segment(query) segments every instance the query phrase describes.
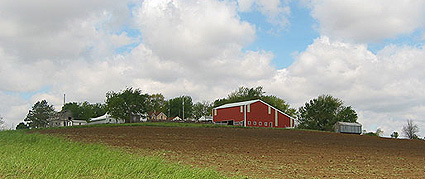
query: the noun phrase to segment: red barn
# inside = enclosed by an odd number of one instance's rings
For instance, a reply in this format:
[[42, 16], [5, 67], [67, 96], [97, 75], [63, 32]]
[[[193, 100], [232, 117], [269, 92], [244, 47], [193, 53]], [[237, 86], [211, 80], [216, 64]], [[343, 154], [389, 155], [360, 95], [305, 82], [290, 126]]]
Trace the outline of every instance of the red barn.
[[213, 122], [217, 124], [237, 125], [255, 127], [268, 127], [283, 128], [294, 127], [294, 119], [276, 108], [266, 103], [261, 100], [252, 100], [248, 101], [227, 104], [214, 108], [212, 112], [213, 114]]

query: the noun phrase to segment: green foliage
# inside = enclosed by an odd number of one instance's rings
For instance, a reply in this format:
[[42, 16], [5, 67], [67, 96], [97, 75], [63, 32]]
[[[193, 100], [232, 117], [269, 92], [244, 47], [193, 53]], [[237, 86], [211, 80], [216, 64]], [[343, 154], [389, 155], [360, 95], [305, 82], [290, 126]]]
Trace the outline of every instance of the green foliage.
[[284, 101], [284, 100], [273, 95], [269, 95], [267, 96], [262, 96], [261, 99], [265, 102], [287, 114], [293, 117], [297, 116], [296, 115], [296, 109], [292, 108], [289, 107], [291, 106]]
[[212, 104], [206, 101], [202, 101], [204, 102], [198, 102], [193, 105], [193, 115], [195, 119], [198, 119], [203, 116], [207, 116], [211, 115]]
[[4, 131], [0, 133], [0, 178], [225, 178], [216, 172], [208, 169], [199, 169], [172, 163], [167, 163], [158, 157], [146, 157], [134, 154], [131, 154], [119, 149], [96, 144], [87, 144], [72, 142], [56, 137], [38, 134], [30, 134], [19, 131]]
[[364, 133], [363, 135], [372, 136], [378, 136], [376, 133], [372, 132], [366, 132], [368, 133]]
[[73, 103], [67, 103], [63, 106], [62, 111], [71, 111], [72, 115], [74, 119], [80, 119], [88, 121], [91, 117], [92, 118], [104, 115], [106, 112], [106, 105], [98, 103], [94, 104], [90, 104], [90, 103], [86, 101], [82, 103], [71, 102]]
[[16, 127], [16, 130], [25, 129], [29, 129], [29, 126], [27, 125], [23, 122], [19, 123]]
[[294, 117], [296, 116], [296, 109], [292, 108], [289, 107], [291, 106], [284, 101], [284, 100], [273, 95], [264, 95], [265, 93], [262, 88], [263, 87], [259, 86], [255, 88], [240, 87], [235, 91], [228, 95], [228, 97], [226, 98], [219, 99], [214, 101], [214, 107], [217, 107], [228, 103], [232, 103], [246, 101], [251, 100], [260, 99], [265, 102], [291, 116]]
[[109, 114], [110, 114], [115, 118], [124, 120], [129, 121], [132, 114], [140, 114], [147, 113], [148, 108], [147, 107], [149, 94], [143, 94], [140, 89], [127, 88], [121, 92], [117, 92], [111, 91], [106, 94], [106, 103], [107, 107], [106, 108]]
[[328, 131], [333, 131], [333, 127], [335, 123], [339, 121], [346, 122], [357, 122], [357, 113], [353, 110], [351, 106], [343, 106], [343, 101], [337, 98], [335, 98], [329, 95], [322, 95], [315, 99], [309, 101], [303, 106], [299, 108], [298, 112], [298, 116], [299, 128], [308, 129]]
[[214, 107], [220, 106], [228, 103], [232, 103], [245, 101], [257, 99], [261, 99], [261, 98], [265, 92], [262, 91], [262, 87], [260, 86], [255, 88], [240, 87], [235, 91], [229, 94], [227, 98], [219, 99], [215, 101], [214, 102]]
[[399, 136], [398, 132], [394, 131], [391, 135], [391, 138], [393, 138], [397, 139]]
[[193, 105], [192, 98], [189, 96], [180, 96], [182, 97], [177, 97], [169, 100], [169, 110], [170, 116], [167, 117], [174, 117], [178, 116], [182, 118], [183, 118], [183, 102], [184, 104], [184, 118], [188, 118], [193, 117]]
[[55, 112], [53, 106], [48, 104], [49, 103], [45, 100], [41, 100], [43, 101], [39, 101], [33, 105], [32, 109], [30, 110], [29, 111], [24, 121], [28, 122], [30, 127], [33, 128], [47, 127], [48, 123], [48, 119], [53, 116]]
[[166, 101], [163, 95], [159, 93], [160, 94], [155, 94], [149, 95], [148, 100], [147, 99], [148, 104], [147, 106], [148, 110], [146, 111], [151, 112], [149, 111], [163, 112], [165, 115], [167, 111], [167, 106]]
[[376, 135], [380, 137], [381, 136], [383, 135], [384, 131], [380, 128], [378, 128], [375, 133]]

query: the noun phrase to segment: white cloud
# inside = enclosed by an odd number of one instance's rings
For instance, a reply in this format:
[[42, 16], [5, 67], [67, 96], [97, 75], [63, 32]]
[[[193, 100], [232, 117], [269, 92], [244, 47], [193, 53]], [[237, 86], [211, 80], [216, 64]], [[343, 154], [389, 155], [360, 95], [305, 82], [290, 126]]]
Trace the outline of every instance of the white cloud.
[[321, 0], [317, 1], [308, 1], [309, 5], [312, 9], [311, 15], [316, 19], [317, 19], [320, 25], [319, 29], [321, 34], [337, 39], [358, 42], [374, 42], [389, 38], [395, 38], [399, 35], [411, 33], [425, 25], [425, 1], [417, 0], [410, 1], [408, 0], [376, 0], [372, 1], [366, 0], [347, 0], [343, 1], [335, 0]]
[[301, 106], [305, 102], [322, 94], [330, 94], [344, 100], [346, 105], [352, 105], [361, 115], [360, 120], [368, 130], [377, 130], [369, 127], [374, 126], [383, 128], [387, 135], [394, 130], [400, 131], [401, 125], [408, 119], [414, 120], [421, 124], [425, 124], [422, 118], [423, 101], [425, 101], [425, 93], [421, 90], [425, 88], [425, 75], [422, 71], [425, 67], [425, 47], [395, 46], [391, 45], [374, 54], [368, 50], [366, 45], [345, 43], [338, 41], [333, 41], [326, 37], [322, 37], [317, 39], [303, 52], [296, 57], [296, 61], [289, 68], [280, 70], [273, 80], [265, 80], [261, 83], [267, 88], [278, 94], [297, 106]]
[[181, 62], [185, 60], [191, 63], [211, 58], [229, 48], [239, 48], [253, 41], [255, 37], [255, 30], [253, 26], [246, 22], [240, 21], [234, 6], [226, 2], [214, 1], [211, 0], [194, 2], [192, 1], [170, 1], [164, 0], [162, 1], [145, 1], [142, 5], [136, 12], [138, 19], [135, 21], [140, 25], [144, 43], [156, 54], [162, 58]]
[[238, 5], [239, 11], [244, 12], [258, 11], [262, 14], [267, 17], [267, 21], [273, 25], [277, 25], [281, 27], [284, 27], [289, 24], [288, 16], [289, 16], [291, 12], [290, 8], [287, 3], [289, 2], [287, 1], [275, 0], [238, 0]]
[[[68, 1], [60, 0], [52, 2], [44, 0], [31, 2], [25, 1], [5, 0], [0, 2], [0, 28], [5, 30], [0, 31], [0, 46], [10, 54], [17, 56], [24, 61], [31, 61], [43, 59], [52, 59], [56, 60], [65, 59], [73, 59], [78, 58], [83, 54], [95, 47], [94, 51], [98, 48], [97, 44], [104, 39], [108, 39], [109, 34], [113, 33], [123, 25], [128, 24], [130, 13], [126, 5], [132, 1], [127, 1], [119, 3], [111, 0], [103, 1]], [[106, 31], [102, 31], [98, 29], [106, 29]]]

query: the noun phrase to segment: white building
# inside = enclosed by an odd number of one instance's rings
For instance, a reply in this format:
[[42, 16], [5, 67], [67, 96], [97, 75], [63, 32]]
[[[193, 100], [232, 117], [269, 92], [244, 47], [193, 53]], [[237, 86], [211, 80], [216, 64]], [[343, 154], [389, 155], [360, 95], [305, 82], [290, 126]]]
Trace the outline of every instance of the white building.
[[125, 121], [123, 120], [112, 118], [109, 114], [105, 114], [105, 115], [99, 117], [93, 118], [91, 118], [88, 124], [88, 125], [101, 124], [116, 124], [125, 123]]

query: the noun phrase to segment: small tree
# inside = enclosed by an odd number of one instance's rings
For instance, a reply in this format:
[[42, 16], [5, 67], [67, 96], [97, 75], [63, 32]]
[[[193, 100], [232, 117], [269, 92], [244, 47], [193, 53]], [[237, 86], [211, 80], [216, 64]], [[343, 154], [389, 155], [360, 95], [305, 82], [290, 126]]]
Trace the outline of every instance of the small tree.
[[27, 125], [23, 122], [19, 123], [16, 127], [16, 130], [25, 129], [29, 129], [29, 126]]
[[53, 116], [54, 112], [54, 108], [51, 104], [50, 106], [46, 100], [43, 100], [36, 103], [35, 103], [31, 110], [30, 109], [24, 121], [28, 122], [30, 127], [33, 128], [47, 127], [48, 123], [48, 119]]
[[391, 135], [391, 138], [393, 138], [397, 139], [399, 135], [398, 132], [394, 131]]
[[381, 128], [378, 128], [375, 133], [376, 133], [376, 135], [380, 137], [380, 135], [381, 137], [384, 132]]
[[419, 127], [415, 124], [414, 124], [412, 120], [407, 120], [407, 125], [403, 126], [403, 130], [402, 128], [403, 133], [407, 138], [412, 139], [418, 139], [418, 135], [417, 134], [419, 131]]
[[0, 114], [0, 130], [3, 130], [4, 128], [4, 123], [5, 123], [2, 116]]

